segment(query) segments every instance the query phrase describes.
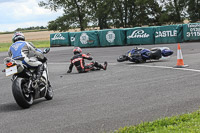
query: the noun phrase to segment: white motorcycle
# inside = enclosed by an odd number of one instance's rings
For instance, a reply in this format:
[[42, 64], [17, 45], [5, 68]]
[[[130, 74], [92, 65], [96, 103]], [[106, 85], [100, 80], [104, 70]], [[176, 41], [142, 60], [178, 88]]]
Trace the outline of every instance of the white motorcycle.
[[[23, 57], [19, 59], [15, 60], [9, 57], [6, 57], [4, 60], [4, 64], [6, 65], [6, 69], [3, 70], [4, 73], [5, 71], [6, 76], [8, 76], [12, 75], [12, 79], [11, 77], [12, 83], [12, 93], [16, 102], [20, 107], [25, 108], [29, 108], [33, 103], [34, 99], [38, 99], [43, 97], [47, 99], [45, 100], [51, 100], [53, 97], [53, 90], [50, 84], [49, 79], [48, 73], [47, 60], [44, 64], [44, 70], [40, 81], [36, 81], [34, 77], [36, 77], [36, 69], [34, 68], [29, 68], [25, 65], [22, 62], [24, 58]], [[43, 54], [47, 54], [50, 50], [50, 48], [46, 48], [45, 50], [44, 48]]]

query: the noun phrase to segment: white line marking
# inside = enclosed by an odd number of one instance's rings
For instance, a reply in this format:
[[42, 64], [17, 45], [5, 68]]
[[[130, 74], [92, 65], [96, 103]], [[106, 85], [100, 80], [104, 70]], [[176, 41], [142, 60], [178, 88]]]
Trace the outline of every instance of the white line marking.
[[173, 69], [180, 70], [187, 71], [200, 72], [200, 70], [195, 69], [181, 68], [170, 67], [164, 66], [157, 66], [143, 65], [133, 65], [136, 66], [143, 67], [156, 68], [160, 68], [169, 69]]

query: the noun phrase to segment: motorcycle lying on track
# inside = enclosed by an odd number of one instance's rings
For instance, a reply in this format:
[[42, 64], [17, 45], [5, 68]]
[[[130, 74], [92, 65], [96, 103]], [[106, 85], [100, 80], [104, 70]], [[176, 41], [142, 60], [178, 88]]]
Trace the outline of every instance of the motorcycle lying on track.
[[173, 51], [171, 50], [167, 47], [156, 47], [149, 50], [149, 49], [144, 48], [140, 48], [136, 47], [129, 51], [125, 54], [124, 55], [120, 55], [117, 59], [118, 62], [128, 61], [138, 63], [143, 63], [147, 61], [148, 60], [158, 60], [162, 58], [168, 57], [173, 54]]
[[[53, 90], [50, 84], [49, 79], [48, 73], [47, 60], [44, 64], [44, 68], [41, 79], [40, 81], [36, 81], [34, 77], [36, 77], [36, 68], [29, 68], [25, 65], [22, 62], [24, 58], [24, 57], [15, 60], [9, 57], [6, 57], [4, 60], [4, 64], [6, 65], [6, 69], [5, 69], [2, 71], [6, 73], [6, 76], [8, 76], [12, 75], [11, 82], [12, 80], [12, 93], [17, 104], [22, 108], [28, 108], [32, 105], [34, 100], [37, 99], [44, 97], [47, 100], [51, 100], [53, 97]], [[50, 48], [46, 48], [45, 50], [44, 48], [43, 54], [47, 54], [50, 50]]]

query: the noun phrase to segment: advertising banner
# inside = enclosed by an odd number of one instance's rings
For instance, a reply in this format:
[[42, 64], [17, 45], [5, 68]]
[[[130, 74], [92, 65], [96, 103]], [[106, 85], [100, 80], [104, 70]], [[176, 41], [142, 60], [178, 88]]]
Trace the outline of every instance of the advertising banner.
[[155, 29], [151, 27], [135, 27], [137, 28], [132, 28], [124, 29], [126, 32], [126, 43], [127, 45], [136, 44], [154, 44], [154, 31]]
[[100, 40], [100, 46], [116, 46], [125, 45], [125, 31], [122, 29], [111, 29], [107, 30], [102, 30], [98, 31], [98, 35]]
[[200, 23], [192, 23], [188, 24], [184, 24], [183, 26], [183, 29], [184, 41], [189, 41], [200, 40]]
[[76, 32], [70, 32], [69, 34], [70, 42], [70, 46], [74, 46], [75, 40]]
[[169, 43], [173, 43], [182, 42], [183, 40], [183, 38], [182, 25], [170, 25], [168, 26], [163, 26], [155, 27], [156, 31], [155, 29], [155, 42], [156, 44]]
[[61, 33], [54, 33], [50, 34], [50, 46], [69, 46], [70, 44], [69, 36], [69, 32], [65, 32]]
[[75, 47], [95, 47], [99, 46], [99, 44], [98, 31], [85, 31], [83, 32], [74, 32], [76, 33], [72, 36], [71, 34], [71, 38], [73, 41], [73, 43]]

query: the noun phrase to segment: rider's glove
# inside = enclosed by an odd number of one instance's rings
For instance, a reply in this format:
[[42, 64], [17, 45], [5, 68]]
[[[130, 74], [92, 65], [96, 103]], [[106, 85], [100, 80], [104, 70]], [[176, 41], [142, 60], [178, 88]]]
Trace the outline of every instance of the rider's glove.
[[47, 60], [46, 56], [45, 58], [44, 56], [43, 62], [46, 62]]
[[69, 70], [68, 69], [67, 73], [71, 73], [73, 71]]
[[40, 60], [43, 64], [44, 63], [48, 60], [47, 59], [45, 56], [43, 59], [39, 59], [39, 62]]

